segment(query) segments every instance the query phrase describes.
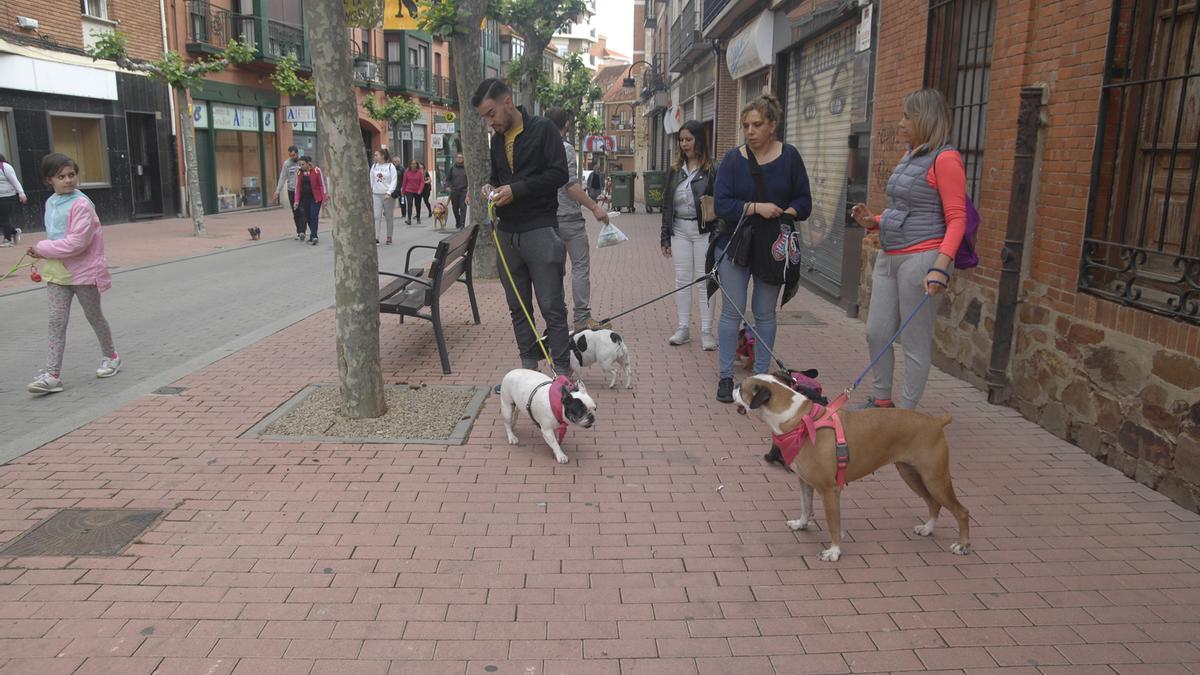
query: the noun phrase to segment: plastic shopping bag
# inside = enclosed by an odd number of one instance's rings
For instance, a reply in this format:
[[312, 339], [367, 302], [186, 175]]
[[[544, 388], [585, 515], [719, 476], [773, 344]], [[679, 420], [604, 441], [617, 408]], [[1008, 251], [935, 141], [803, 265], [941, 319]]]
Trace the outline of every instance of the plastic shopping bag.
[[609, 221], [601, 230], [598, 237], [597, 248], [612, 246], [627, 241], [628, 237], [618, 228]]

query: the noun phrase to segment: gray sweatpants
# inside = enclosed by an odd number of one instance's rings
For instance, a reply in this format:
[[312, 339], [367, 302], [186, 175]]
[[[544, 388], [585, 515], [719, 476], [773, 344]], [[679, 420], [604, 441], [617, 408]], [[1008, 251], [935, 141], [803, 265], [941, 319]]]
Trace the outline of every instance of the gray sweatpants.
[[559, 235], [565, 244], [567, 253], [571, 261], [573, 310], [573, 324], [576, 330], [586, 327], [586, 323], [592, 318], [590, 304], [590, 244], [584, 220], [559, 220]]
[[[937, 259], [938, 251], [932, 250], [910, 254], [890, 255], [882, 251], [878, 254], [872, 276], [872, 288], [866, 329], [868, 345], [872, 357], [879, 352], [924, 297], [923, 279]], [[930, 370], [934, 323], [941, 296], [932, 296], [924, 307], [911, 321], [900, 339], [905, 358], [904, 385], [902, 396], [896, 403], [899, 407], [911, 409], [917, 406], [922, 396]], [[872, 372], [875, 399], [891, 399], [895, 363], [894, 350], [889, 348], [879, 360]]]
[[537, 298], [537, 304], [545, 321], [548, 338], [547, 344], [556, 374], [567, 374], [570, 370], [569, 334], [563, 284], [565, 270], [566, 248], [554, 227], [546, 227], [522, 233], [497, 231], [501, 249], [515, 283], [516, 289], [511, 287], [499, 256], [497, 263], [513, 323], [513, 328], [523, 367], [536, 370], [542, 352], [537, 343], [537, 335], [523, 312], [518, 296], [532, 315], [534, 293]]

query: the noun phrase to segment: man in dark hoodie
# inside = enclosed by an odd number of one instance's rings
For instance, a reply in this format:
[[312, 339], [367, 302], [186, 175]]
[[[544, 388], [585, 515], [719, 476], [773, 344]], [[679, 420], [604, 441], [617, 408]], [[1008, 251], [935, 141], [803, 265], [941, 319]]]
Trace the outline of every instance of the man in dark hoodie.
[[558, 189], [568, 182], [568, 170], [560, 134], [548, 119], [531, 115], [513, 103], [511, 90], [502, 80], [491, 78], [483, 81], [473, 95], [471, 103], [493, 132], [490, 151], [490, 177], [483, 189], [485, 197], [493, 199], [498, 219], [497, 232], [514, 284], [510, 284], [502, 266], [500, 271], [523, 367], [536, 370], [541, 353], [535, 332], [521, 309], [521, 301], [532, 311], [534, 293], [546, 325], [547, 344], [556, 374], [564, 375], [570, 372], [569, 334], [564, 293], [566, 248], [557, 231]]

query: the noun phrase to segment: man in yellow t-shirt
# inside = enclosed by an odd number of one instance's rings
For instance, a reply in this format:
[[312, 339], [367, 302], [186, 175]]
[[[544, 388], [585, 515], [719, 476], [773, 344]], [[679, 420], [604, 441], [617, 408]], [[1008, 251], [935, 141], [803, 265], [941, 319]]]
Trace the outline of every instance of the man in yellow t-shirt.
[[541, 355], [538, 337], [521, 309], [521, 301], [531, 309], [535, 293], [546, 325], [547, 342], [556, 374], [570, 374], [570, 351], [564, 288], [566, 248], [557, 231], [558, 189], [567, 183], [569, 174], [560, 134], [554, 124], [542, 117], [532, 116], [513, 103], [511, 88], [501, 80], [492, 78], [482, 81], [470, 102], [494, 133], [490, 150], [490, 177], [483, 189], [484, 196], [493, 200], [498, 218], [497, 235], [516, 288], [510, 284], [504, 270], [500, 270], [523, 368], [537, 369]]

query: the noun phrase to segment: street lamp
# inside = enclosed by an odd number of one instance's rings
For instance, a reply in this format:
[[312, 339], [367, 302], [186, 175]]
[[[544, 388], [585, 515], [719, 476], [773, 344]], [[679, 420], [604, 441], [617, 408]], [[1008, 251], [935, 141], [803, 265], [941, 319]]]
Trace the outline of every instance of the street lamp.
[[644, 64], [650, 66], [651, 72], [656, 75], [655, 67], [653, 63], [645, 60], [640, 60], [631, 63], [626, 72], [626, 76], [623, 80], [623, 87], [628, 88], [632, 88], [636, 87], [636, 80], [632, 74], [632, 68], [637, 65]]

